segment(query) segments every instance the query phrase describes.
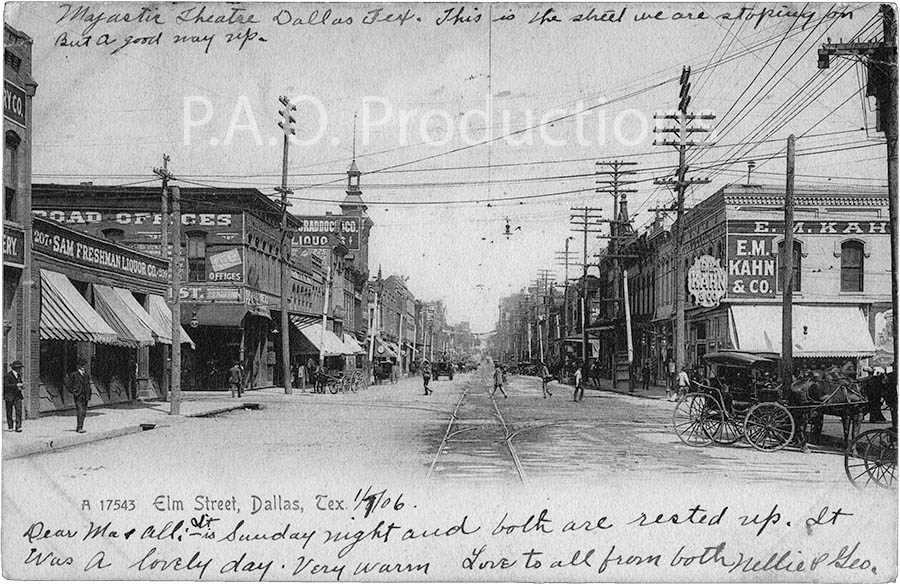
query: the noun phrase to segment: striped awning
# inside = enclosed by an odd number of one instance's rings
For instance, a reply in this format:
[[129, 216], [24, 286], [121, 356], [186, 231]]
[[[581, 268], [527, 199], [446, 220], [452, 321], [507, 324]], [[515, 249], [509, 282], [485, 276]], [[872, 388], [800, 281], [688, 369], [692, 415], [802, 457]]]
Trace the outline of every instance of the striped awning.
[[47, 340], [82, 341], [104, 344], [114, 344], [118, 342], [116, 333], [90, 305], [69, 280], [62, 274], [44, 269], [40, 270], [41, 280], [40, 338]]
[[353, 355], [361, 353], [366, 353], [364, 349], [352, 335], [344, 333], [343, 338], [343, 342], [345, 346], [347, 351], [346, 355]]
[[153, 345], [155, 341], [152, 330], [111, 286], [94, 284], [93, 288], [94, 292], [94, 304], [97, 312], [116, 332], [118, 339], [117, 344], [132, 347], [136, 347]]
[[[149, 295], [150, 314], [162, 327], [167, 334], [165, 338], [161, 337], [157, 340], [162, 343], [171, 344], [171, 333], [172, 327], [171, 310], [167, 305], [162, 297], [158, 295]], [[188, 343], [192, 349], [195, 348], [195, 344], [183, 327], [180, 330], [181, 340], [181, 344]]]
[[322, 322], [305, 322], [300, 315], [291, 315], [290, 319], [292, 323], [313, 347], [318, 351], [323, 352], [327, 356], [338, 356], [347, 354], [347, 349], [342, 341], [331, 331], [322, 327]]

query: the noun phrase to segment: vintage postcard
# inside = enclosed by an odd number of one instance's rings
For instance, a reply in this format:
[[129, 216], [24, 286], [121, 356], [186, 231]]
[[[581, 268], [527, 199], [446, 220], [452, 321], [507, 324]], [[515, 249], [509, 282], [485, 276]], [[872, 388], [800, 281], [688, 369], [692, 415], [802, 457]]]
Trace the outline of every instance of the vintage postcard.
[[887, 583], [897, 579], [897, 6], [866, 3], [564, 3], [14, 2], [4, 4], [3, 310], [2, 573], [9, 580], [255, 581], [754, 582]]

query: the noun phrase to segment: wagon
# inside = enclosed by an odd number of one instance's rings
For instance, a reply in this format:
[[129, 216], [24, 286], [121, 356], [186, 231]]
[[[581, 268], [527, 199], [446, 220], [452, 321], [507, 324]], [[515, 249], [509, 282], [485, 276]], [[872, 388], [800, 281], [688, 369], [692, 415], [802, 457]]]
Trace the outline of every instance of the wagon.
[[872, 485], [889, 488], [895, 485], [897, 462], [897, 430], [890, 428], [869, 429], [856, 436], [845, 451], [844, 466], [848, 478], [853, 485], [860, 488]]
[[678, 400], [673, 413], [673, 426], [680, 440], [689, 446], [705, 446], [713, 443], [732, 444], [744, 439], [760, 451], [776, 451], [790, 444], [795, 432], [795, 421], [787, 405], [781, 400], [776, 373], [778, 362], [770, 357], [734, 351], [708, 353], [703, 360], [715, 369], [714, 384], [696, 384], [692, 391]]

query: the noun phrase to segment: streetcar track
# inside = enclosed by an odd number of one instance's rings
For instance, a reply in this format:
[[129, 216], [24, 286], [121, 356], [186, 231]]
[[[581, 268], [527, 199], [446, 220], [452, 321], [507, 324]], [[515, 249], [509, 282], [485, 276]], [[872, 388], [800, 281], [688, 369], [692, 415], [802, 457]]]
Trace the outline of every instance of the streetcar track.
[[503, 428], [505, 436], [505, 441], [506, 445], [517, 471], [519, 478], [523, 484], [527, 485], [527, 481], [523, 467], [514, 447], [512, 443], [512, 439], [516, 434], [510, 434], [509, 429], [503, 417], [495, 398], [492, 393], [490, 397], [495, 410]]
[[457, 414], [464, 400], [468, 393], [469, 387], [469, 383], [467, 383], [453, 411], [450, 415], [450, 420], [439, 447], [432, 461], [426, 476], [426, 480], [429, 480], [432, 476], [438, 460], [441, 454], [442, 454], [447, 442], [451, 435], [451, 430], [454, 423], [457, 419]]

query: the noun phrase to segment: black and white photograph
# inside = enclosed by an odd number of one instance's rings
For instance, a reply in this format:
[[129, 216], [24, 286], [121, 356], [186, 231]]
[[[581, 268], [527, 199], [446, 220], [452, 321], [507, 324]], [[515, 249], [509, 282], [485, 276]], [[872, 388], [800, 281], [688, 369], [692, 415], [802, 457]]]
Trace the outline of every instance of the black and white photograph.
[[641, 2], [492, 3], [102, 2], [70, 0], [3, 4], [3, 400], [0, 556], [3, 578], [16, 581], [667, 582], [891, 583], [897, 580], [898, 538], [897, 429], [897, 3]]

